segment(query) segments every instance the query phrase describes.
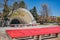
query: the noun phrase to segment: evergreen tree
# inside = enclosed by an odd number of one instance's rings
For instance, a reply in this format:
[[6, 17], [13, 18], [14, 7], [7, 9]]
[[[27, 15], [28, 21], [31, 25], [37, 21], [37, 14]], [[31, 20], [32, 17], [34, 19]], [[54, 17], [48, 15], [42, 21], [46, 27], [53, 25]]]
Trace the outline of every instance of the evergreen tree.
[[13, 10], [17, 9], [18, 7], [18, 3], [16, 2], [14, 2], [13, 6]]
[[37, 12], [35, 5], [34, 8], [30, 10], [30, 11], [36, 20], [37, 20], [38, 15]]
[[19, 7], [22, 8], [26, 8], [26, 5], [24, 1], [22, 1], [19, 3]]

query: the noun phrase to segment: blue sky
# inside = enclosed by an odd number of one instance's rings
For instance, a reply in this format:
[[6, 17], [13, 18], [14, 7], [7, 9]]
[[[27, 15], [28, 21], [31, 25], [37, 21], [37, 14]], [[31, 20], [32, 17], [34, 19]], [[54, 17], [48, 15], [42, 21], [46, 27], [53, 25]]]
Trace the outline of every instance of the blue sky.
[[[37, 9], [37, 12], [39, 15], [42, 9], [42, 4], [47, 4], [50, 11], [49, 10], [50, 15], [56, 16], [60, 16], [60, 0], [24, 0], [24, 1], [26, 4], [29, 10], [32, 9], [35, 5]], [[7, 2], [9, 3], [7, 4], [12, 6], [15, 1], [19, 2], [21, 0], [10, 0]], [[4, 4], [4, 1], [2, 0], [0, 0], [0, 4]], [[0, 8], [0, 11], [4, 10], [2, 9], [4, 8]]]

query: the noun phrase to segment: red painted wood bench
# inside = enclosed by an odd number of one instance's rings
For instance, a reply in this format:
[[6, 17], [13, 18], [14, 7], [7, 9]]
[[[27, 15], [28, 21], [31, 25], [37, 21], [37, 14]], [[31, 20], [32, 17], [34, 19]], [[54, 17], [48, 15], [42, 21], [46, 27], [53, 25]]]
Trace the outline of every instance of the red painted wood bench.
[[55, 26], [57, 27], [53, 27], [43, 28], [38, 28], [26, 29], [20, 29], [10, 30], [6, 30], [7, 34], [12, 38], [17, 38], [30, 36], [34, 36], [38, 35], [49, 34], [60, 33], [60, 26]]

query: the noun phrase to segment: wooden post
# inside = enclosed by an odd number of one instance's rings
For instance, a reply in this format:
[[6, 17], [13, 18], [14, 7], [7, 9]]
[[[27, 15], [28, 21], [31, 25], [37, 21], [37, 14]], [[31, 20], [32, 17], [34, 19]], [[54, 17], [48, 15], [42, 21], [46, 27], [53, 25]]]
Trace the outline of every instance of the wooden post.
[[13, 40], [18, 40], [15, 38], [13, 38]]
[[34, 40], [37, 40], [37, 36], [34, 36]]
[[39, 35], [39, 40], [41, 40], [41, 35]]
[[34, 36], [34, 40], [41, 40], [41, 35], [36, 35], [38, 36]]
[[60, 40], [60, 34], [58, 34], [58, 40]]

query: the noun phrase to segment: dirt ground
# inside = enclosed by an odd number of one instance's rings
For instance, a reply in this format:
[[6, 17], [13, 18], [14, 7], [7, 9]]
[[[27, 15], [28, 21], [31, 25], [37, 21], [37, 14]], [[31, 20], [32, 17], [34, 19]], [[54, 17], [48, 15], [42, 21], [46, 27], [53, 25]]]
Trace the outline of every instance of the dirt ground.
[[56, 38], [51, 38], [53, 39], [45, 39], [48, 40], [60, 40], [60, 39]]

